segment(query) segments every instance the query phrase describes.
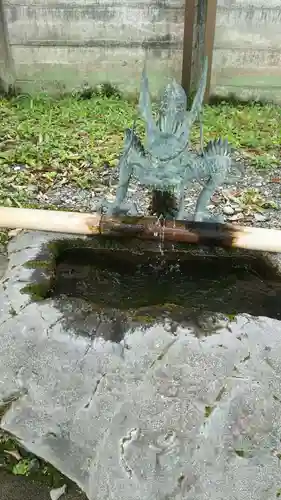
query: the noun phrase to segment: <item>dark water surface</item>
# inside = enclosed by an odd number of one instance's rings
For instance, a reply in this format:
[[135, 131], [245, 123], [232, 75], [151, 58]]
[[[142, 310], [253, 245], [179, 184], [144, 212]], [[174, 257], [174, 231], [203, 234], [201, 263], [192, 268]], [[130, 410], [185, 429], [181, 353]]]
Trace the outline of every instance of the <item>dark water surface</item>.
[[169, 261], [160, 256], [146, 258], [142, 263], [128, 257], [123, 253], [121, 258], [116, 254], [107, 254], [87, 249], [70, 249], [61, 254], [57, 262], [56, 277], [52, 294], [55, 297], [65, 296], [82, 299], [87, 302], [89, 308], [97, 315], [102, 314], [104, 319], [115, 325], [113, 329], [114, 333], [106, 336], [113, 340], [121, 339], [125, 331], [134, 324], [157, 324], [169, 320], [184, 326], [214, 315], [221, 314], [231, 317], [243, 313], [248, 313], [254, 316], [263, 316], [280, 319], [281, 315], [281, 282], [272, 268], [259, 258], [234, 258], [230, 256], [224, 258], [212, 257], [191, 257], [184, 261]]

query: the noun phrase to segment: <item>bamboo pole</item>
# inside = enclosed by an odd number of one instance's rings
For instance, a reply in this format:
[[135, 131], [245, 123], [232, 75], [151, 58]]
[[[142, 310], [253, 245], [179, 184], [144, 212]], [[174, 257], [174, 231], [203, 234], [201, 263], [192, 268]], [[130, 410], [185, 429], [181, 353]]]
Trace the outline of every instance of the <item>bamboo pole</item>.
[[0, 228], [13, 228], [84, 235], [102, 235], [115, 238], [127, 237], [160, 242], [164, 245], [165, 241], [170, 242], [214, 246], [272, 252], [281, 252], [281, 230], [239, 226], [237, 225], [208, 223], [185, 221], [160, 221], [155, 217], [110, 217], [105, 215], [47, 210], [0, 207]]

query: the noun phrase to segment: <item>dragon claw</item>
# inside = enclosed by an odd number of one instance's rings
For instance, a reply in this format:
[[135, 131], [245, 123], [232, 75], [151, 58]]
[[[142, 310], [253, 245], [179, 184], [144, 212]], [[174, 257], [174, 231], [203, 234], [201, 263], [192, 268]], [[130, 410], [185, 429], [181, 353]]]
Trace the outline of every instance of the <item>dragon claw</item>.
[[217, 215], [208, 214], [202, 213], [204, 214], [197, 213], [193, 220], [196, 222], [202, 222], [217, 223], [222, 224], [226, 221], [224, 221], [224, 217], [219, 214]]
[[111, 216], [137, 216], [140, 214], [139, 213], [135, 204], [136, 203], [130, 202], [125, 202], [121, 204], [118, 206], [113, 202], [107, 201], [109, 200], [102, 200], [97, 204], [96, 209], [96, 210], [106, 214], [106, 215]]

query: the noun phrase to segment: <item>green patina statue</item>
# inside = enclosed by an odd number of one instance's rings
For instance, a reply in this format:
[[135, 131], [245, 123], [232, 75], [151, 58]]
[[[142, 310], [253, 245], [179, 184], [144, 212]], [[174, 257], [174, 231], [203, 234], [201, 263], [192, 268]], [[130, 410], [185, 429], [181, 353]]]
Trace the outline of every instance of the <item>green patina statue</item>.
[[[195, 206], [194, 221], [200, 221], [211, 220], [207, 207], [213, 194], [218, 187], [225, 182], [232, 163], [230, 154], [231, 150], [227, 140], [217, 139], [211, 141], [203, 148], [202, 124], [200, 119], [201, 141], [201, 154], [193, 153], [189, 148], [189, 139], [191, 128], [196, 119], [200, 118], [205, 90], [207, 77], [208, 63], [206, 58], [199, 86], [190, 110], [187, 112], [187, 97], [183, 88], [173, 80], [164, 90], [157, 119], [153, 118], [146, 68], [143, 69], [139, 102], [139, 109], [146, 126], [146, 133], [143, 146], [135, 131], [135, 125], [125, 131], [124, 149], [119, 162], [119, 180], [116, 193], [116, 197], [113, 203], [103, 202], [102, 207], [107, 209], [107, 214], [112, 215], [124, 214], [139, 215], [136, 207], [132, 204], [125, 203], [130, 182], [133, 177], [143, 186], [151, 189], [155, 200], [157, 192], [179, 199], [177, 204], [172, 206], [172, 212], [160, 214], [166, 217], [171, 216], [178, 220], [184, 219], [185, 190], [194, 179], [202, 184], [202, 189]], [[223, 222], [222, 218], [217, 218], [217, 222]]]

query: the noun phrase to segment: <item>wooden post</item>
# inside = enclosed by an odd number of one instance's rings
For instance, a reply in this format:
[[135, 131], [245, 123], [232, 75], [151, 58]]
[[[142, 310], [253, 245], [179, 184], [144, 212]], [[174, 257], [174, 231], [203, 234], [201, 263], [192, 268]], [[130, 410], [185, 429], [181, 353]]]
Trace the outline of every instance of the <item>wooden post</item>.
[[196, 6], [197, 0], [185, 0], [184, 28], [183, 45], [182, 77], [182, 85], [188, 97], [192, 89], [192, 78], [193, 56], [194, 27], [195, 23], [196, 15]]
[[8, 37], [8, 33], [4, 7], [4, 0], [0, 0], [0, 92], [9, 92], [13, 91], [15, 83], [15, 79], [13, 61], [11, 54], [9, 42]]
[[210, 95], [211, 76], [212, 70], [212, 65], [214, 45], [216, 22], [217, 4], [217, 0], [207, 0], [207, 8], [205, 30], [205, 54], [208, 58], [208, 71], [206, 89], [205, 93], [204, 102], [207, 103], [209, 99]]
[[214, 41], [216, 20], [217, 0], [185, 0], [184, 34], [183, 45], [182, 80], [182, 86], [189, 97], [197, 89], [197, 85], [201, 75], [203, 58], [204, 56], [208, 56], [208, 64], [209, 64], [204, 102], [207, 102], [209, 97], [211, 76], [212, 61]]

